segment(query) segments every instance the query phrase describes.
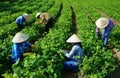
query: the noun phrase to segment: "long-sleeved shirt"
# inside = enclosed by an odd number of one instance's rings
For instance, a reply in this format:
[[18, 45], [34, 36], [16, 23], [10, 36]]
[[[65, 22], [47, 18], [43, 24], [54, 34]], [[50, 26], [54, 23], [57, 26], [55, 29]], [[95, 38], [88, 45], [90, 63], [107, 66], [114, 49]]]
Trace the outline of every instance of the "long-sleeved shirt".
[[25, 47], [31, 47], [31, 44], [27, 42], [22, 42], [24, 43], [14, 43], [12, 47], [12, 54], [11, 59], [13, 63], [17, 61], [17, 60], [21, 60], [20, 59], [23, 54], [25, 50]]
[[83, 50], [82, 49], [79, 44], [75, 44], [75, 46], [74, 44], [70, 52], [69, 53], [65, 53], [65, 55], [67, 58], [71, 58], [75, 60], [73, 61], [79, 63], [77, 64], [81, 63], [82, 59], [82, 57], [84, 54]]
[[41, 20], [42, 18], [41, 22], [45, 24], [47, 24], [49, 20], [51, 17], [52, 16], [48, 13], [42, 13], [40, 16]]
[[23, 22], [25, 22], [25, 20], [23, 16], [19, 16], [16, 20], [16, 23], [23, 27], [23, 25], [24, 27]]
[[96, 34], [99, 38], [101, 32], [102, 36], [102, 40], [104, 41], [105, 37], [108, 37], [114, 26], [113, 22], [110, 20], [109, 19], [109, 23], [108, 26], [102, 29], [102, 31], [100, 31], [100, 29], [96, 27]]

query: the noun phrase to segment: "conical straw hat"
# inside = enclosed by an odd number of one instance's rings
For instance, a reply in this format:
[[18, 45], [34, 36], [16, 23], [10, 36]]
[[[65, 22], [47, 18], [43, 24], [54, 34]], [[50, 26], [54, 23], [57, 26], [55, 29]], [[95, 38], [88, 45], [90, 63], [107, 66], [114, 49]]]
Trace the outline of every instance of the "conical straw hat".
[[66, 42], [69, 43], [75, 43], [82, 42], [82, 40], [81, 39], [77, 37], [78, 36], [74, 34], [71, 36], [70, 37]]
[[29, 38], [29, 36], [20, 32], [18, 32], [14, 37], [12, 40], [12, 42], [17, 43], [21, 43], [25, 41]]
[[107, 27], [109, 23], [109, 20], [108, 19], [103, 17], [104, 18], [100, 18], [96, 21], [96, 25], [97, 27], [102, 29], [103, 28]]
[[37, 13], [36, 15], [36, 19], [40, 14], [42, 13]]
[[29, 14], [25, 13], [24, 12], [23, 17], [24, 17], [26, 21], [30, 21], [30, 17]]

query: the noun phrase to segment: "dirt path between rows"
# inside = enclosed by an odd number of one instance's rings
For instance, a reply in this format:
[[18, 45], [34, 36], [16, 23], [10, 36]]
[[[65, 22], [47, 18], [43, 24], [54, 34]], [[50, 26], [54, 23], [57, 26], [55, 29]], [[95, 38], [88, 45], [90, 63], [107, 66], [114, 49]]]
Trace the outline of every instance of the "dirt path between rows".
[[90, 18], [90, 20], [95, 26], [95, 20], [91, 19], [93, 18], [91, 17], [89, 12], [83, 7], [81, 7], [87, 16], [89, 20]]
[[76, 15], [74, 11], [72, 4], [70, 7], [72, 12], [72, 17], [71, 15], [72, 19], [72, 25], [71, 32], [75, 34], [76, 34], [77, 30], [77, 26]]
[[119, 49], [117, 49], [113, 47], [109, 46], [108, 48], [112, 50], [113, 53], [113, 57], [116, 59], [117, 63], [116, 61], [117, 66], [114, 71], [109, 74], [108, 73], [108, 78], [120, 78], [120, 53]]
[[117, 20], [111, 17], [107, 14], [100, 10], [95, 8], [92, 9], [94, 9], [99, 13], [104, 16], [111, 19], [114, 23], [115, 24], [117, 24], [120, 28], [120, 22]]
[[[114, 48], [113, 49], [112, 51], [116, 54], [113, 55], [113, 57], [118, 59], [119, 61], [120, 59], [120, 51], [118, 49]], [[120, 63], [119, 64], [120, 66]]]

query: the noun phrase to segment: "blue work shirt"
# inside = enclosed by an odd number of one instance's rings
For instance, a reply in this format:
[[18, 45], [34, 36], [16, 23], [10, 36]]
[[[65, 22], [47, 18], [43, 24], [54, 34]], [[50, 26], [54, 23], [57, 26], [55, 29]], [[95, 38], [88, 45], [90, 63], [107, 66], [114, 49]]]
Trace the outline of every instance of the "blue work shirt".
[[16, 20], [16, 23], [23, 27], [23, 25], [24, 27], [23, 22], [25, 22], [25, 20], [23, 16], [19, 16]]
[[[107, 27], [103, 28], [101, 33], [102, 35], [102, 39], [105, 47], [107, 45], [109, 36], [110, 36], [110, 34], [114, 27], [114, 23], [110, 20], [109, 19], [109, 23]], [[99, 28], [96, 27], [96, 34], [99, 38], [100, 34], [99, 32], [100, 32]]]
[[24, 43], [14, 43], [12, 47], [12, 54], [11, 59], [14, 64], [16, 61], [21, 59], [21, 57], [23, 54], [25, 50], [25, 47], [31, 47], [31, 44], [27, 42], [22, 42]]
[[82, 58], [84, 54], [83, 50], [82, 49], [79, 44], [75, 44], [75, 46], [74, 44], [70, 52], [69, 53], [65, 53], [65, 56], [70, 59], [72, 59], [72, 61], [77, 62], [75, 63], [80, 64], [82, 60]]

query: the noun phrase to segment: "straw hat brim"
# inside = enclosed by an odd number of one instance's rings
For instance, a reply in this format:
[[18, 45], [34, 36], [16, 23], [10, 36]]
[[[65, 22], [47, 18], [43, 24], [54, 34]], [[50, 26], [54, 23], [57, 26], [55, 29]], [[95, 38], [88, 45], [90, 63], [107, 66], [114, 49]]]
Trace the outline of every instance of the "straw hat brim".
[[40, 14], [41, 16], [41, 13], [37, 13], [36, 16], [37, 19]]
[[109, 20], [106, 18], [101, 18], [96, 21], [96, 25], [97, 27], [102, 29], [103, 28], [107, 27], [109, 23]]
[[26, 21], [30, 21], [30, 17], [28, 15], [25, 19]]
[[29, 37], [29, 36], [20, 32], [18, 32], [14, 37], [12, 40], [13, 43], [21, 43], [26, 41]]
[[74, 34], [71, 36], [70, 37], [66, 42], [69, 43], [78, 43], [83, 41]]
[[30, 21], [30, 16], [26, 13], [24, 13], [23, 16], [26, 21]]

